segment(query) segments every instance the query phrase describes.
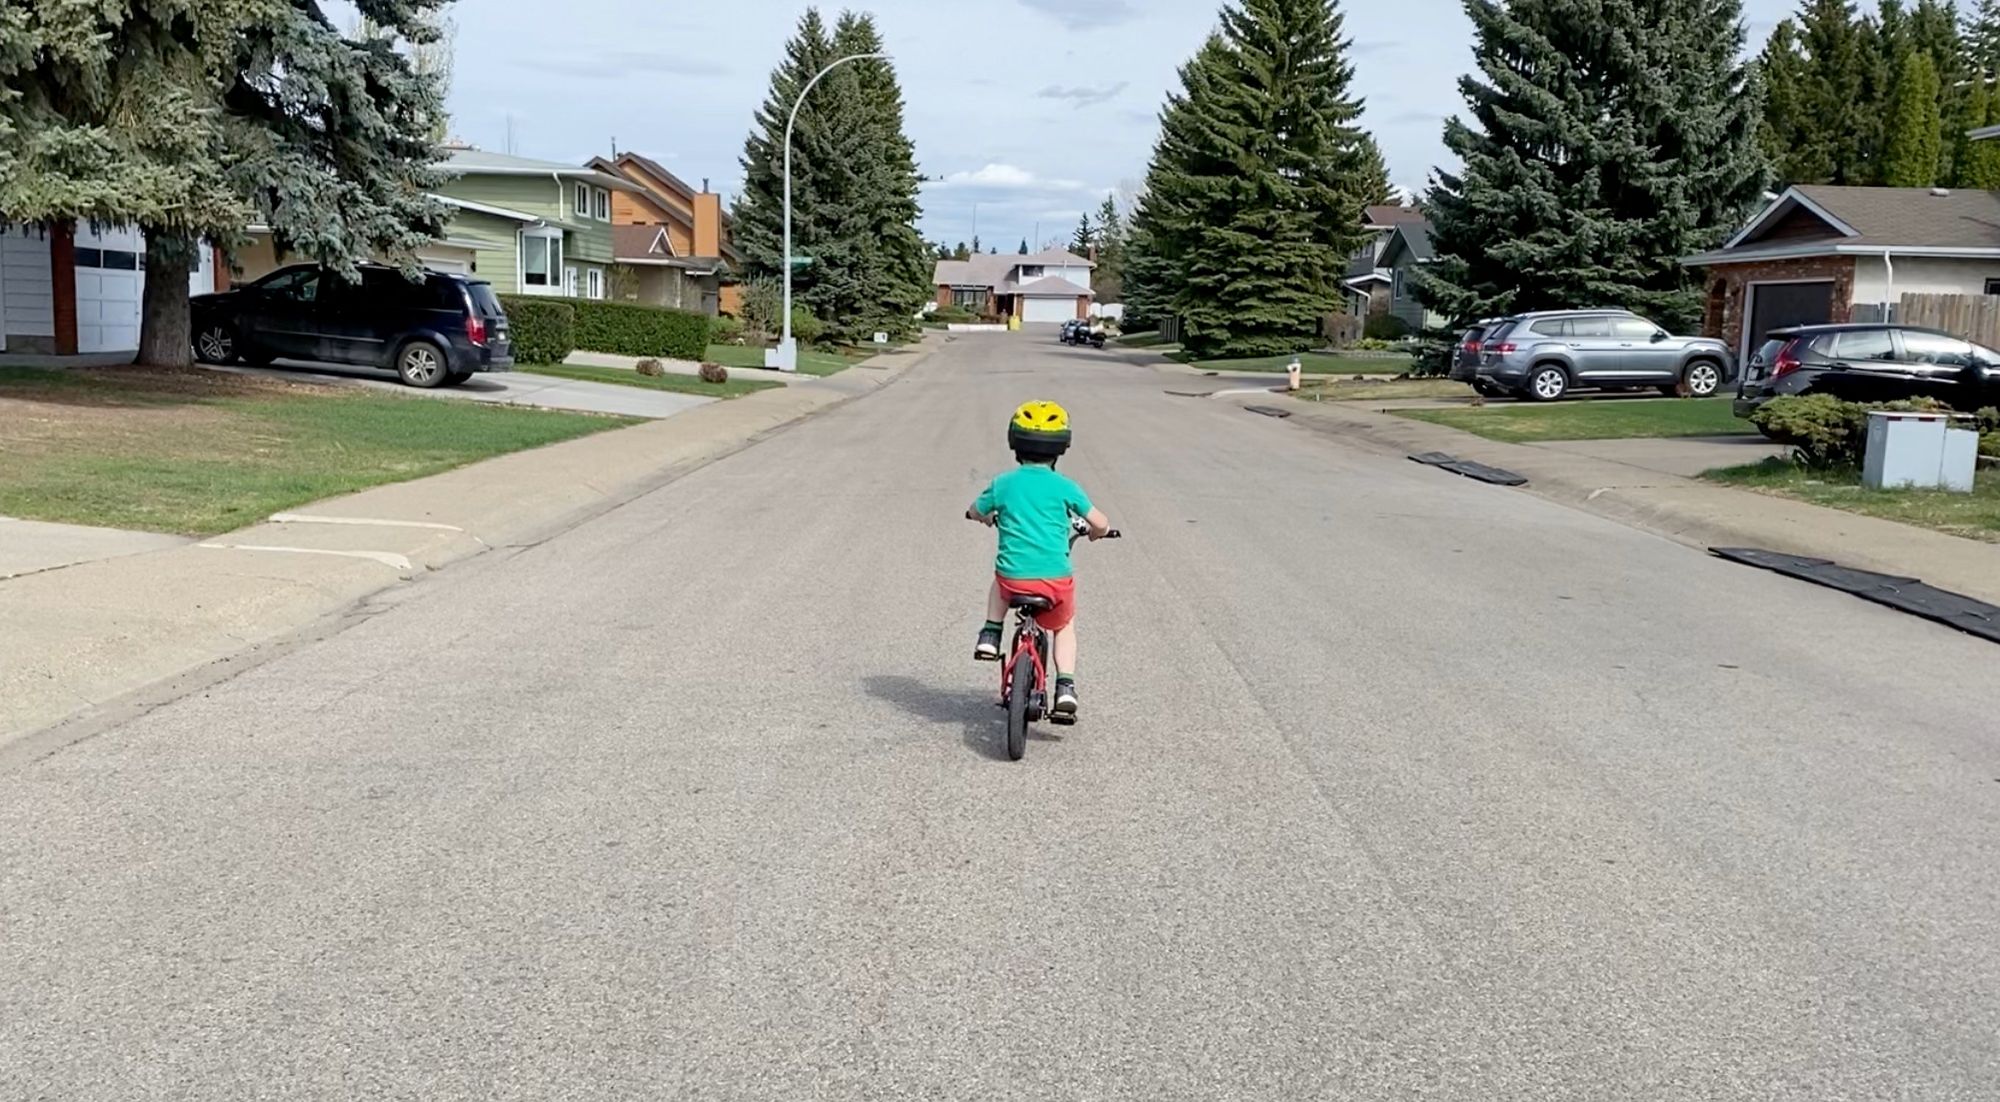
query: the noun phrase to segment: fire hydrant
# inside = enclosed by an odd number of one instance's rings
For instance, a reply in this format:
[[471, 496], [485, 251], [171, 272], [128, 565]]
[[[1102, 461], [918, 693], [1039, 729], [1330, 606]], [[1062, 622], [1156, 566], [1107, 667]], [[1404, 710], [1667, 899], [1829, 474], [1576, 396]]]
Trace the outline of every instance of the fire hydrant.
[[1301, 384], [1301, 362], [1295, 357], [1287, 366], [1287, 389], [1294, 392], [1299, 391]]

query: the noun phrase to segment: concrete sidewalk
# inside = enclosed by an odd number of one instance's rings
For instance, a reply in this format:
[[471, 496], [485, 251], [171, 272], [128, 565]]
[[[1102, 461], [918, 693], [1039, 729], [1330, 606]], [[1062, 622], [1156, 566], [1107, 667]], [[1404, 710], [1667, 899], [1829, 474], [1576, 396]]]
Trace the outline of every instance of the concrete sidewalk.
[[51, 523], [0, 516], [0, 580], [101, 560], [168, 549], [191, 542], [185, 537], [98, 527]]
[[425, 479], [385, 486], [311, 504], [251, 527], [200, 541], [51, 569], [0, 582], [0, 717], [0, 756], [38, 753], [43, 740], [21, 737], [130, 693], [125, 709], [172, 697], [289, 636], [351, 609], [381, 591], [490, 549], [530, 545], [647, 492], [801, 418], [890, 384], [942, 343], [929, 340], [870, 361], [879, 370], [852, 370], [808, 386], [768, 390], [730, 401], [707, 403], [680, 416], [496, 458]]
[[303, 362], [298, 366], [267, 367], [197, 364], [204, 369], [332, 385], [358, 386], [409, 396], [481, 402], [654, 419], [666, 418], [718, 400], [710, 397], [614, 384], [561, 378], [524, 371], [481, 373], [459, 386], [425, 389], [406, 386], [390, 371], [353, 366]]
[[1438, 450], [1526, 475], [1530, 492], [1697, 547], [1748, 546], [1839, 561], [1844, 565], [1918, 578], [1929, 584], [2000, 604], [2000, 546], [1784, 498], [1730, 488], [1577, 451], [1493, 441], [1452, 428], [1334, 403], [1293, 402], [1294, 414], [1285, 423], [1332, 435], [1345, 441], [1404, 455]]

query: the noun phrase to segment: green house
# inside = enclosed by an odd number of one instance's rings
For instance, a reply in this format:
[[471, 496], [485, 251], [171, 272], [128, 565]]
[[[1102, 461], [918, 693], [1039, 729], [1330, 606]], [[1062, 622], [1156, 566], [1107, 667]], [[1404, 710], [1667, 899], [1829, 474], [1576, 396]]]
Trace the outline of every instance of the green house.
[[589, 168], [458, 147], [451, 149], [443, 167], [451, 179], [433, 194], [454, 210], [442, 244], [452, 248], [428, 250], [422, 261], [433, 269], [474, 271], [502, 294], [553, 295], [598, 299], [607, 297], [614, 258], [611, 192], [637, 190], [629, 181]]

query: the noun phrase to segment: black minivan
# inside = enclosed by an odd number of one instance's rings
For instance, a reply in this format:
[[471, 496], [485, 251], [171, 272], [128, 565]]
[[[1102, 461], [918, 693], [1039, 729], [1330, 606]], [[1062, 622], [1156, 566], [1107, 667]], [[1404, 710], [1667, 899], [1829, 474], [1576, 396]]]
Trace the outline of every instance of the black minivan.
[[425, 388], [459, 385], [476, 373], [513, 369], [506, 314], [488, 282], [460, 274], [425, 271], [414, 281], [395, 268], [371, 264], [361, 265], [358, 283], [315, 263], [284, 267], [242, 288], [191, 298], [192, 333], [197, 358], [205, 362], [265, 364], [277, 359], [316, 361], [393, 369], [406, 385]]

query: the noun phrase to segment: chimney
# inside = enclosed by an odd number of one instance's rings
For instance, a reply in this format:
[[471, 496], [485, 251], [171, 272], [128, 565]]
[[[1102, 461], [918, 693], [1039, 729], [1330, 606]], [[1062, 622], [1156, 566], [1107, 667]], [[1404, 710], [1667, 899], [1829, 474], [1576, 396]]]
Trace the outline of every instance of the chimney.
[[705, 185], [703, 190], [695, 196], [693, 204], [693, 251], [697, 257], [717, 257], [721, 256], [720, 247], [721, 217], [720, 195], [709, 191]]
[[1088, 246], [1087, 253], [1087, 258], [1093, 265], [1098, 261], [1098, 247], [1094, 242]]

